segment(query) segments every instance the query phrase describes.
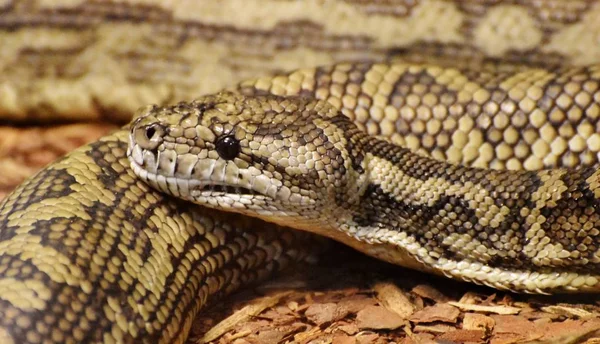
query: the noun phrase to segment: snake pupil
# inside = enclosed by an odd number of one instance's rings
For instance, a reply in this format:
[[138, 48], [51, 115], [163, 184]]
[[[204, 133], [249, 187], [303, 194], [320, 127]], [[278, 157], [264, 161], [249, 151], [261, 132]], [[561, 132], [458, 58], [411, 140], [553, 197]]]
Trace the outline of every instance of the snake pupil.
[[216, 143], [216, 150], [220, 157], [226, 160], [233, 160], [239, 154], [240, 150], [240, 145], [239, 141], [232, 136], [226, 136], [219, 139]]
[[145, 134], [147, 139], [150, 140], [151, 140], [156, 133], [156, 128], [153, 126], [151, 126], [147, 128]]

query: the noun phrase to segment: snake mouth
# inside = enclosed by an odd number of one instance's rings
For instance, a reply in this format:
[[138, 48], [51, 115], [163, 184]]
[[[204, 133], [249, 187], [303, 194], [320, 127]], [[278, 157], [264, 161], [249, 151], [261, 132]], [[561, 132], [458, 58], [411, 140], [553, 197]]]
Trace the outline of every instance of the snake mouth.
[[133, 144], [128, 149], [130, 165], [134, 174], [153, 188], [166, 194], [207, 206], [234, 209], [252, 209], [256, 212], [267, 211], [278, 211], [283, 214], [285, 210], [300, 207], [314, 207], [317, 201], [309, 195], [309, 190], [293, 191], [279, 180], [275, 180], [262, 174], [252, 175], [236, 168], [234, 172], [228, 171], [227, 164], [219, 164], [214, 162], [187, 164], [187, 168], [178, 170], [178, 166], [185, 166], [178, 157], [167, 154], [156, 155]]
[[156, 188], [162, 190], [175, 196], [184, 198], [191, 197], [195, 198], [199, 196], [206, 197], [212, 197], [217, 196], [226, 197], [231, 196], [256, 199], [259, 198], [268, 198], [268, 196], [257, 191], [246, 187], [216, 182], [212, 180], [206, 181], [171, 176], [167, 177], [160, 174], [153, 173], [141, 166], [135, 163], [130, 163], [134, 173]]
[[[133, 137], [130, 137], [130, 145], [127, 150], [133, 172], [155, 188], [178, 197], [185, 198], [212, 197], [216, 196], [225, 198], [229, 197], [250, 199], [271, 198], [276, 197], [277, 187], [270, 187], [262, 192], [255, 188], [253, 183], [247, 181], [244, 185], [225, 180], [227, 178], [214, 178], [224, 171], [213, 171], [214, 165], [205, 166], [206, 171], [194, 176], [194, 169], [189, 169], [180, 174], [176, 172], [178, 159], [161, 159], [160, 155], [142, 148], [134, 143]], [[169, 160], [167, 164], [163, 162]]]
[[154, 172], [145, 165], [132, 158], [130, 165], [135, 175], [139, 177], [154, 188], [167, 194], [197, 203], [210, 205], [213, 198], [217, 198], [223, 201], [228, 200], [245, 204], [249, 202], [255, 203], [257, 202], [262, 203], [267, 202], [274, 197], [276, 197], [277, 190], [270, 187], [266, 194], [254, 189], [250, 186], [243, 186], [219, 181], [211, 180], [195, 179], [188, 176], [166, 176], [162, 174]]
[[263, 196], [262, 194], [254, 190], [244, 187], [232, 185], [224, 184], [202, 184], [194, 189], [203, 194], [220, 194], [218, 195], [232, 194], [242, 196]]

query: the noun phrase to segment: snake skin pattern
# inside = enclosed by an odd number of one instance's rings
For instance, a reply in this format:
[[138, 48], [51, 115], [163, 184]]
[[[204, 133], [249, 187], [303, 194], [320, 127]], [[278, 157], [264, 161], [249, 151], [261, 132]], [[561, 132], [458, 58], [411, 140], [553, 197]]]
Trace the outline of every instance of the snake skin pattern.
[[307, 236], [295, 231], [283, 231], [251, 219], [210, 212], [151, 190], [131, 172], [126, 154], [128, 130], [123, 130], [78, 150], [48, 167], [17, 188], [1, 205], [0, 216], [0, 343], [64, 343], [69, 342], [144, 343], [183, 342], [191, 326], [193, 317], [207, 300], [227, 293], [251, 282], [261, 280], [295, 261], [307, 258], [307, 248], [314, 245]]
[[138, 107], [153, 103], [170, 103], [217, 91], [245, 79], [301, 68], [329, 65], [341, 61], [387, 60], [395, 56], [417, 61], [442, 56], [441, 62], [469, 64], [489, 60], [555, 66], [566, 64], [584, 65], [600, 61], [600, 46], [596, 43], [600, 30], [600, 2], [593, 0], [506, 1], [486, 0], [451, 1], [431, 0], [307, 0], [303, 1], [275, 0], [168, 1], [138, 0], [115, 1], [111, 0], [5, 0], [0, 2], [0, 118], [12, 121], [95, 120], [100, 119], [127, 122]]
[[[326, 69], [300, 71], [272, 79], [271, 87], [260, 89], [270, 83], [265, 79], [243, 83], [239, 90], [249, 97], [226, 93], [168, 107], [150, 107], [132, 125], [130, 156], [134, 173], [160, 191], [206, 206], [253, 216], [282, 225], [326, 235], [381, 259], [402, 265], [508, 290], [541, 293], [564, 291], [600, 291], [600, 211], [600, 173], [597, 165], [536, 171], [518, 171], [471, 168], [426, 157], [360, 130], [340, 109], [315, 96]], [[356, 70], [364, 69], [365, 91], [374, 86], [366, 80], [380, 80], [379, 88], [391, 90], [400, 85], [410, 87], [410, 83], [387, 84], [381, 76], [387, 70], [402, 80], [403, 65], [337, 65], [338, 76], [344, 80], [341, 70], [358, 77]], [[266, 92], [284, 93], [287, 88], [303, 96], [255, 96]]]
[[[438, 202], [400, 215], [421, 214], [433, 209], [454, 221], [483, 224], [466, 231], [443, 232], [455, 246], [476, 237], [478, 245], [466, 245], [459, 253], [432, 245], [434, 228], [412, 233], [421, 256], [442, 254], [448, 260], [477, 255], [479, 270], [465, 260], [457, 264], [458, 277], [490, 284], [480, 277], [499, 278], [492, 270], [533, 271], [529, 279], [495, 286], [544, 292], [552, 289], [581, 290], [597, 288], [597, 216], [587, 208], [595, 202], [595, 166], [600, 148], [598, 133], [598, 75], [600, 2], [589, 0], [566, 1], [316, 0], [222, 0], [218, 6], [209, 1], [5, 0], [0, 2], [0, 120], [20, 123], [89, 120], [109, 120], [124, 123], [139, 106], [152, 103], [162, 105], [214, 92], [246, 79], [235, 91], [249, 96], [302, 96], [326, 102], [352, 120], [358, 128], [392, 148], [391, 142], [430, 157], [477, 168], [520, 170], [472, 175], [473, 189], [448, 176], [467, 175], [451, 167], [420, 182], [436, 162], [405, 153], [418, 161], [413, 171], [394, 169], [397, 163], [386, 162], [389, 156], [370, 159], [381, 175], [408, 174], [403, 186], [428, 197], [434, 188], [458, 182], [453, 204], [437, 194]], [[315, 241], [295, 232], [281, 232], [276, 225], [193, 206], [152, 190], [136, 179], [125, 156], [129, 131], [124, 129], [63, 158], [23, 184], [0, 204], [0, 343], [124, 342], [183, 343], [194, 317], [206, 301], [263, 278], [293, 261], [304, 260]], [[364, 225], [381, 220], [381, 211], [397, 200], [389, 183], [375, 179], [367, 204], [378, 204], [362, 215]], [[524, 198], [506, 202], [508, 209], [529, 209], [536, 232], [510, 229], [500, 234], [493, 228], [511, 223], [498, 202], [520, 192]], [[470, 204], [457, 204], [469, 198], [486, 206], [486, 213], [474, 211]], [[283, 71], [318, 65], [332, 66], [287, 73]], [[544, 168], [559, 168], [549, 172], [522, 172]], [[548, 216], [543, 210], [553, 207], [561, 211]], [[552, 280], [539, 277], [551, 271], [557, 272]], [[485, 182], [489, 176], [515, 176]], [[353, 244], [367, 252], [376, 246]], [[392, 61], [373, 65], [363, 60]]]

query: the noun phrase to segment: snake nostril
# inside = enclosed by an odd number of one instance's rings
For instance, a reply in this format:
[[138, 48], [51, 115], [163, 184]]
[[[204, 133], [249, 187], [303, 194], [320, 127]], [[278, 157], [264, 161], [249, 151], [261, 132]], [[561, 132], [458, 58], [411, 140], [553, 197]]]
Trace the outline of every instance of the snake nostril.
[[143, 149], [147, 149], [152, 150], [158, 147], [162, 143], [163, 139], [163, 135], [165, 131], [159, 124], [154, 123], [149, 125], [141, 125], [134, 129], [133, 136], [135, 143], [139, 145]]

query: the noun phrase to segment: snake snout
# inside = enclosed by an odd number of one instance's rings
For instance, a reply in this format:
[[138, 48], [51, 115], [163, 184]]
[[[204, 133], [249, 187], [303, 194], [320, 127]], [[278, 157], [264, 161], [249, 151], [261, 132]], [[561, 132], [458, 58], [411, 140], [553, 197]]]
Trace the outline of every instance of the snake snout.
[[162, 145], [168, 133], [163, 123], [152, 117], [142, 117], [134, 122], [130, 132], [129, 139], [128, 155], [132, 163], [132, 167], [156, 172], [158, 168], [160, 146]]

